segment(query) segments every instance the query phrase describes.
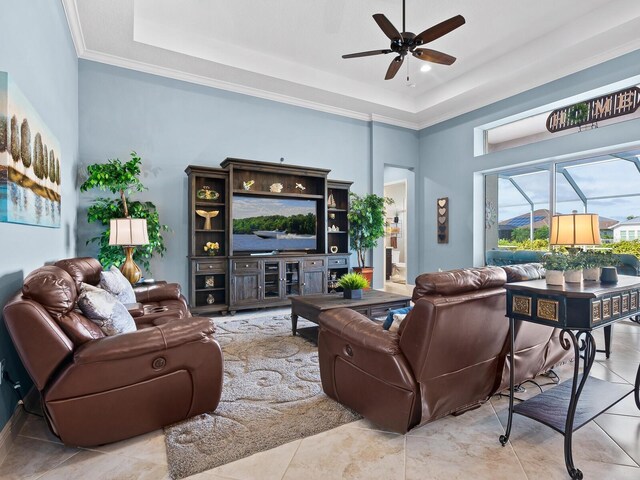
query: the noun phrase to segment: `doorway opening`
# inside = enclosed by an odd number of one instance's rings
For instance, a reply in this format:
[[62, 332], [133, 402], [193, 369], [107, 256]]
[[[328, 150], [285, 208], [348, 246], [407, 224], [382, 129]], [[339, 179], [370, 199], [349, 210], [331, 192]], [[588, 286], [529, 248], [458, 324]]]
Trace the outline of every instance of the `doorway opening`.
[[409, 217], [407, 208], [409, 204], [408, 199], [409, 195], [408, 188], [413, 172], [404, 168], [385, 166], [384, 173], [384, 196], [393, 199], [393, 203], [386, 208], [386, 232], [384, 240], [385, 252], [385, 283], [389, 284], [402, 285], [407, 284], [407, 267], [409, 263], [408, 236]]

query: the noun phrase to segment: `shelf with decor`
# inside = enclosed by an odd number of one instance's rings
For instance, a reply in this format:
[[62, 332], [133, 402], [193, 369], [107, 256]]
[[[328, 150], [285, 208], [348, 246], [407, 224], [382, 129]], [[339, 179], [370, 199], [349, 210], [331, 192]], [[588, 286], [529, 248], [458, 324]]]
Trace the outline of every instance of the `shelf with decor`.
[[[349, 272], [350, 268], [349, 224], [348, 220], [349, 204], [349, 194], [352, 182], [328, 180], [327, 185], [327, 226], [328, 230], [327, 235], [328, 252], [330, 256], [327, 263], [328, 267], [327, 283], [329, 292], [336, 292], [342, 290], [336, 285], [341, 276]], [[337, 227], [337, 230], [331, 230], [332, 227]]]
[[190, 166], [185, 171], [188, 176], [188, 200], [189, 282], [189, 303], [192, 311], [199, 313], [228, 311], [228, 286], [226, 256], [228, 247], [227, 236], [229, 214], [227, 198], [229, 189], [228, 184], [228, 174], [224, 170]]

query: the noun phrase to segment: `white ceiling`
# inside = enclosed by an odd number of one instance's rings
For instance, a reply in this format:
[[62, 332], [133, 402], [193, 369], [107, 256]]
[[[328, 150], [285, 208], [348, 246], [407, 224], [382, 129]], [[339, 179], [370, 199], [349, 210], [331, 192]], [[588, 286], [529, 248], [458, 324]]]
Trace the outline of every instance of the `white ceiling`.
[[[585, 68], [640, 48], [640, 4], [639, 0], [407, 0], [407, 31], [419, 32], [456, 14], [462, 14], [468, 23], [428, 45], [459, 58], [452, 66], [434, 65], [426, 74], [418, 70], [425, 63], [409, 56], [395, 79], [386, 82], [383, 77], [394, 54], [343, 60], [343, 54], [389, 47], [389, 42], [371, 16], [382, 12], [402, 31], [401, 0], [62, 0], [79, 57], [357, 118], [372, 119], [418, 129], [461, 114]], [[407, 65], [410, 81], [415, 87], [407, 86]]]

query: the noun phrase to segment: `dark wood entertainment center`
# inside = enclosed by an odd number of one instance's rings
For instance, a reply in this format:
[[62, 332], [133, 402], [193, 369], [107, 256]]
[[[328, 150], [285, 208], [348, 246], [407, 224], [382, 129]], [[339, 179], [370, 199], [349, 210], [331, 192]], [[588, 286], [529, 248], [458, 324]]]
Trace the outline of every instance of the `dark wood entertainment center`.
[[[349, 271], [350, 263], [348, 228], [349, 191], [352, 182], [328, 180], [330, 170], [231, 158], [226, 158], [220, 168], [188, 166], [185, 171], [188, 175], [189, 261], [189, 304], [195, 313], [232, 312], [243, 309], [287, 305], [291, 296], [320, 294], [328, 292], [331, 279], [336, 279]], [[315, 201], [315, 248], [296, 251], [250, 251], [234, 249], [233, 221], [234, 201], [241, 202], [245, 199], [264, 200], [265, 205], [271, 199], [293, 199]], [[275, 231], [261, 231], [260, 236], [279, 238], [288, 236], [285, 232]], [[219, 245], [213, 256], [203, 248], [209, 243]]]

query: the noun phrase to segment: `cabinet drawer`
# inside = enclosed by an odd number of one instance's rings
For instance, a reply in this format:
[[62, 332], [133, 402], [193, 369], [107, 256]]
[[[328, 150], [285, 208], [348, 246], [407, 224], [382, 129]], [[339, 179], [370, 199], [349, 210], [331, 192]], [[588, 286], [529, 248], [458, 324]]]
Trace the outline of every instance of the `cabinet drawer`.
[[341, 267], [345, 267], [347, 266], [349, 262], [347, 257], [330, 257], [328, 260], [328, 267], [330, 268]]
[[234, 272], [243, 271], [250, 271], [259, 270], [259, 261], [250, 259], [248, 260], [232, 260], [232, 268]]
[[219, 260], [215, 261], [204, 261], [196, 262], [196, 272], [209, 272], [213, 271], [218, 272], [226, 272], [226, 262], [223, 260]]
[[323, 258], [315, 258], [311, 259], [305, 259], [304, 262], [304, 266], [303, 268], [308, 271], [309, 270], [320, 270], [324, 269], [325, 265], [325, 259]]

